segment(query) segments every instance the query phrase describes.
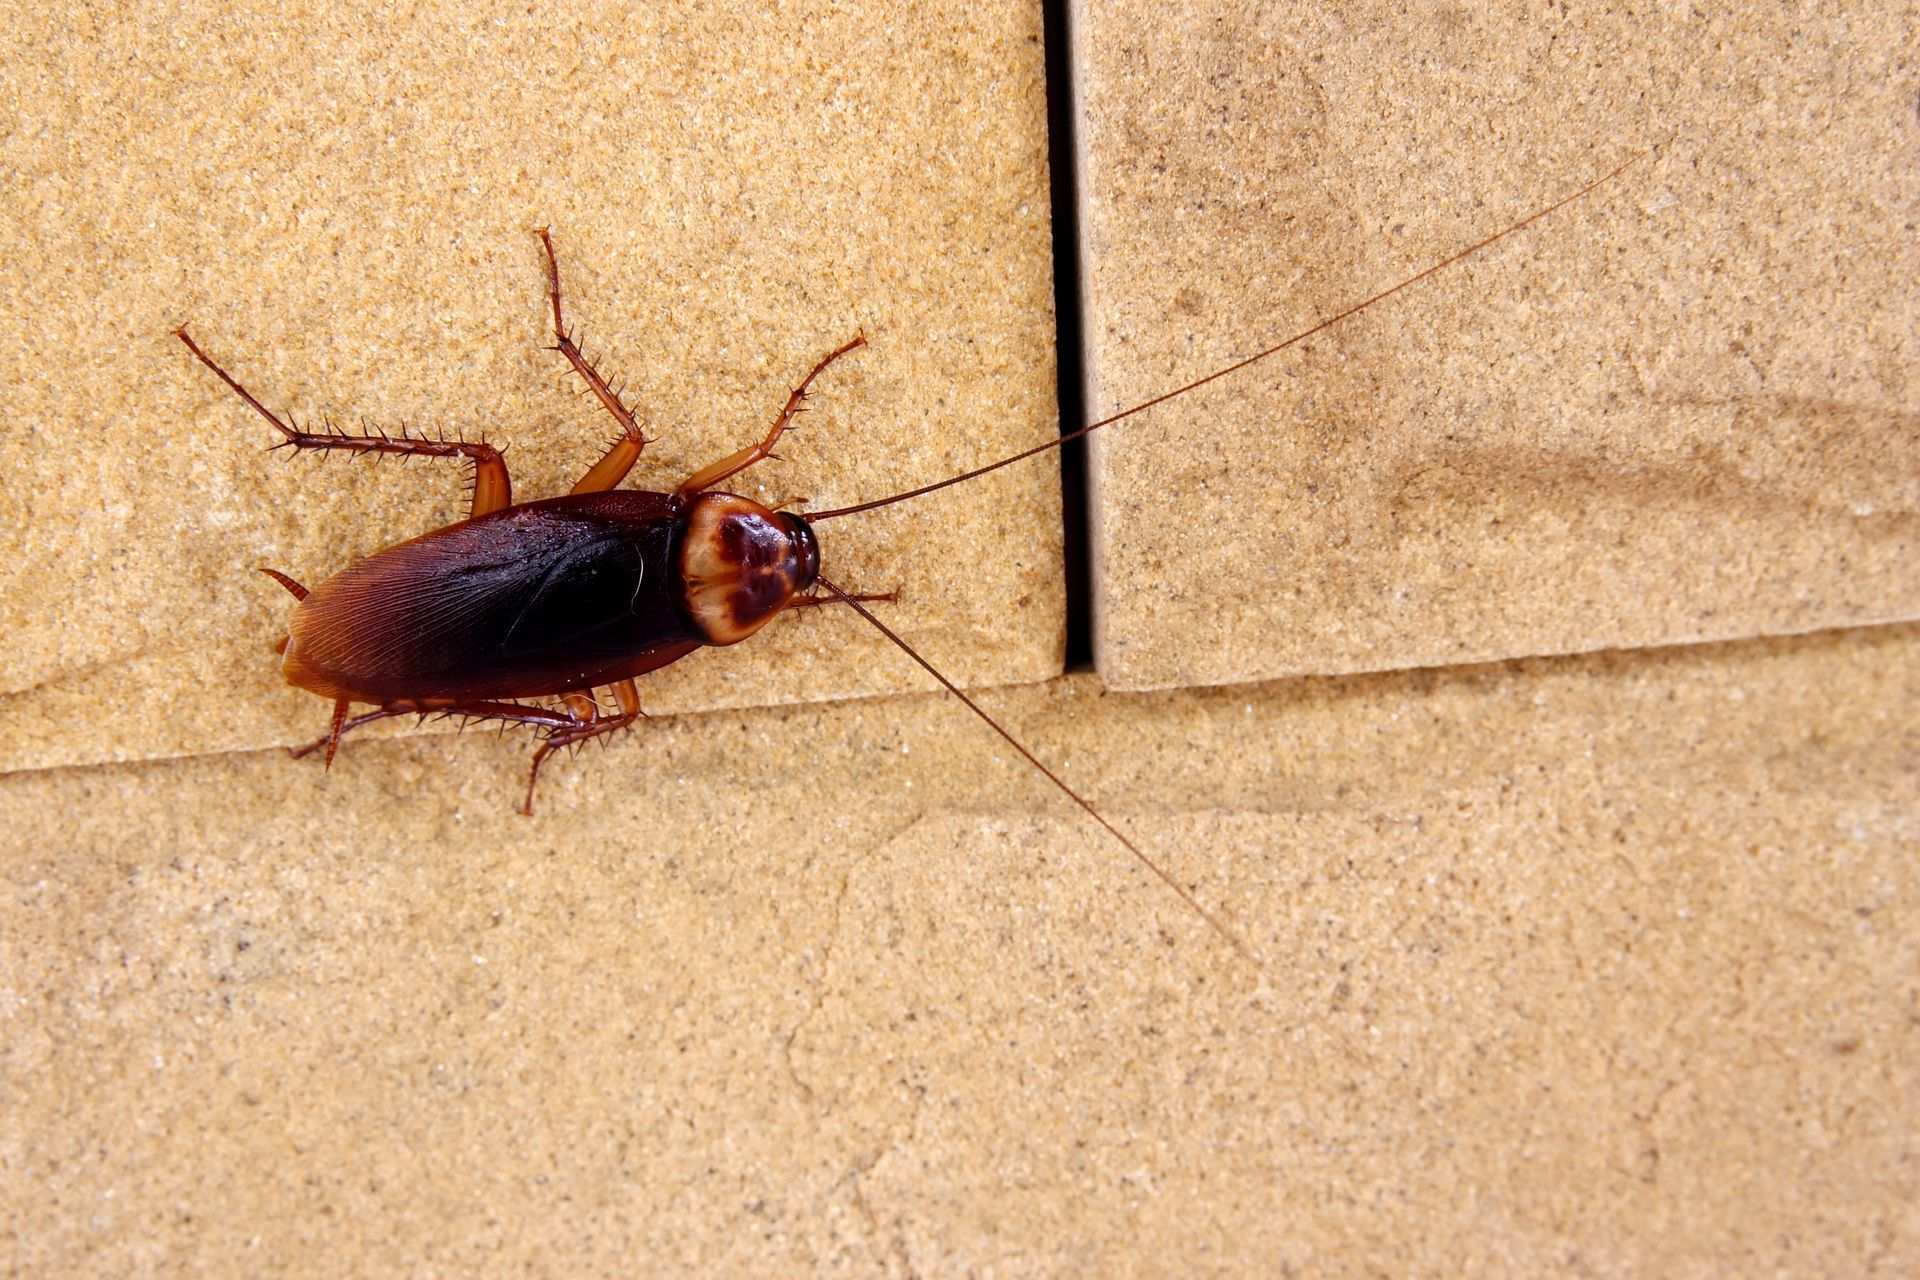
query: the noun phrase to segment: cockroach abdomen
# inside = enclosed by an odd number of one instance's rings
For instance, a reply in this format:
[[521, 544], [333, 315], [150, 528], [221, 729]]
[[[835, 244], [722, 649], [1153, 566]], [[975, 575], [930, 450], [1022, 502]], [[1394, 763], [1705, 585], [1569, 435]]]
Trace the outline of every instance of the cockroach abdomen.
[[295, 613], [282, 667], [289, 682], [317, 693], [379, 704], [399, 700], [530, 697], [604, 684], [661, 664], [650, 659], [668, 651], [678, 657], [700, 642], [674, 598], [671, 560], [679, 514], [668, 495], [618, 490], [528, 503], [444, 528], [380, 551], [314, 588]]

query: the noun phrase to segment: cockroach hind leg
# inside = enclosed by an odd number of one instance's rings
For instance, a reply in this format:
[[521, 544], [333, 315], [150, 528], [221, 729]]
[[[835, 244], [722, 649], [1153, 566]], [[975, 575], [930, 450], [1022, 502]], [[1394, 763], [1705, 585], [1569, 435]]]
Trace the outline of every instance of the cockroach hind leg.
[[287, 748], [290, 758], [300, 759], [324, 747], [328, 748], [329, 762], [339, 741], [345, 734], [371, 722], [396, 716], [417, 713], [416, 704], [406, 703], [386, 706], [349, 718], [330, 727], [329, 732], [303, 745]]
[[296, 451], [318, 450], [324, 460], [335, 451], [367, 455], [398, 454], [408, 456], [465, 457], [475, 465], [477, 478], [469, 514], [477, 517], [511, 505], [511, 483], [502, 451], [485, 443], [450, 442], [409, 435], [404, 429], [398, 438], [378, 428], [361, 435], [348, 435], [327, 423], [322, 431], [303, 431], [289, 417], [286, 421], [271, 411], [243, 385], [205, 354], [182, 325], [174, 333], [198, 360], [274, 427], [284, 439], [276, 448], [289, 447]]

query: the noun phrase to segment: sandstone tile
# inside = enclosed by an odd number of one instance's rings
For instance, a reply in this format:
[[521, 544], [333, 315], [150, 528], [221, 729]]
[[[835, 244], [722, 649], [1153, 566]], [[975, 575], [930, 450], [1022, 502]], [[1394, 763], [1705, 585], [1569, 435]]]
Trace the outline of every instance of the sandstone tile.
[[[159, 9], [7, 7], [10, 128], [0, 129], [0, 303], [12, 320], [0, 356], [9, 423], [0, 434], [0, 770], [258, 746], [310, 737], [324, 709], [280, 684], [271, 652], [289, 603], [256, 565], [314, 580], [463, 510], [457, 467], [270, 460], [270, 433], [170, 336], [181, 321], [260, 395], [301, 419], [480, 434], [509, 447], [517, 495], [562, 493], [598, 454], [610, 421], [564, 377], [548, 335], [536, 227], [555, 228], [582, 341], [625, 377], [657, 437], [631, 482], [660, 489], [755, 439], [815, 358], [865, 325], [873, 347], [832, 371], [782, 463], [749, 473], [749, 495], [829, 506], [894, 492], [1049, 437], [1057, 427], [1040, 15], [1021, 4], [929, 4], [886, 19], [837, 7], [555, 5], [486, 16], [463, 4], [414, 5], [404, 15], [325, 4], [196, 4]], [[821, 527], [830, 565], [849, 582], [902, 591], [896, 623], [963, 680], [1041, 679], [1060, 669], [1058, 469], [1036, 464], [900, 512]], [[648, 683], [653, 710], [783, 702], [917, 688], [917, 673], [853, 620], [808, 619], [737, 653], [703, 655]]]
[[1849, 1274], [1914, 1271], [1915, 1059], [1920, 630], [1910, 628], [1151, 696], [1104, 693], [1089, 677], [985, 694], [991, 708], [1237, 927], [1266, 960], [1255, 973], [951, 703], [928, 697], [663, 718], [556, 775], [538, 819], [511, 815], [524, 744], [479, 736], [358, 744], [326, 776], [271, 752], [15, 774], [0, 783], [0, 1268], [24, 1274], [878, 1274]]
[[1912, 617], [1919, 611], [1920, 395], [1917, 391], [1920, 162], [1909, 73], [1912, 15], [1847, 6], [1759, 7], [1709, 17], [1685, 9], [1243, 5], [1100, 3], [1075, 8], [1090, 404], [1096, 417], [1142, 401], [1282, 339], [1457, 251], [1652, 146], [1658, 153], [1574, 208], [1258, 366], [1095, 438], [1093, 555], [1098, 666], [1115, 687], [1172, 687], [1765, 634]]

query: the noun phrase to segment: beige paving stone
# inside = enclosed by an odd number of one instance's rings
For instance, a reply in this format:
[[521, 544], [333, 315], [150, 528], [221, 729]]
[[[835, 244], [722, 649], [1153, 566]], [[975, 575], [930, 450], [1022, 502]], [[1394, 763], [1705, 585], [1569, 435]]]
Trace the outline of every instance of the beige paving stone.
[[1132, 405], [1281, 340], [1474, 242], [1652, 146], [1658, 153], [1577, 206], [1258, 367], [1096, 438], [1093, 535], [1099, 670], [1115, 687], [1167, 687], [1771, 633], [1916, 616], [1920, 609], [1920, 393], [1917, 389], [1920, 179], [1909, 8], [1761, 5], [1718, 14], [1668, 6], [1259, 5], [1089, 3], [1075, 7], [1091, 401], [1096, 416]]
[[[782, 463], [750, 472], [744, 492], [829, 506], [894, 492], [1049, 437], [1057, 427], [1040, 15], [1027, 4], [923, 4], [899, 13], [829, 5], [549, 5], [494, 11], [456, 4], [351, 7], [298, 3], [84, 8], [7, 4], [0, 198], [0, 382], [8, 392], [0, 458], [0, 769], [260, 746], [311, 736], [325, 708], [280, 684], [271, 652], [290, 605], [257, 564], [312, 581], [463, 510], [459, 470], [444, 464], [281, 463], [262, 452], [273, 436], [170, 337], [182, 321], [263, 398], [302, 419], [482, 434], [508, 447], [518, 496], [562, 493], [596, 456], [612, 427], [550, 352], [536, 226], [553, 225], [583, 341], [624, 375], [656, 436], [630, 483], [661, 489], [756, 438], [814, 359], [864, 326], [873, 346], [832, 371]], [[829, 565], [850, 584], [902, 591], [897, 625], [960, 679], [1035, 680], [1058, 672], [1061, 622], [1057, 469], [1036, 464], [899, 512], [821, 526]], [[917, 673], [851, 620], [810, 619], [737, 653], [702, 655], [648, 683], [654, 710], [783, 702], [916, 687]]]
[[1920, 627], [1149, 696], [1105, 693], [1088, 677], [984, 695], [994, 711], [1229, 918], [1266, 960], [1254, 972], [951, 703], [924, 697], [664, 718], [555, 774], [538, 819], [511, 816], [526, 743], [479, 736], [352, 744], [329, 776], [268, 751], [0, 777], [0, 1271], [38, 1276], [496, 1274], [1866, 1275], [1920, 1270], [1915, 1218], [1920, 816]]

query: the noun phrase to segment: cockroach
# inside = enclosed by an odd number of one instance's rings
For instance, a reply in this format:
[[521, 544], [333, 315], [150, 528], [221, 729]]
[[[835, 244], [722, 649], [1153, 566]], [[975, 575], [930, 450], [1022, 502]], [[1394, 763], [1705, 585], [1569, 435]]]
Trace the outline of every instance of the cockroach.
[[[382, 718], [430, 714], [529, 726], [539, 733], [521, 811], [530, 816], [540, 768], [552, 752], [629, 728], [642, 714], [635, 679], [705, 646], [737, 645], [785, 611], [837, 603], [846, 605], [903, 651], [1103, 828], [1245, 958], [1253, 956], [1225, 923], [865, 606], [891, 597], [850, 592], [823, 575], [816, 524], [923, 496], [1048, 451], [1263, 361], [1581, 199], [1644, 157], [1636, 155], [1576, 192], [1280, 342], [1187, 384], [1007, 458], [891, 496], [810, 514], [774, 510], [718, 486], [769, 457], [827, 368], [867, 342], [862, 332], [828, 353], [800, 380], [761, 441], [696, 471], [668, 493], [617, 489], [647, 445], [635, 415], [574, 343], [564, 317], [558, 258], [549, 230], [542, 228], [555, 347], [619, 425], [619, 436], [565, 496], [515, 503], [503, 453], [489, 443], [295, 429], [202, 351], [183, 325], [174, 332], [197, 358], [281, 434], [277, 448], [465, 458], [474, 468], [469, 517], [377, 552], [310, 589], [275, 569], [263, 570], [299, 600], [279, 650], [285, 679], [333, 702], [329, 731], [295, 756], [323, 748], [329, 767], [344, 733]], [[611, 687], [615, 711], [605, 712], [592, 691]], [[374, 709], [350, 716], [356, 702]]]

